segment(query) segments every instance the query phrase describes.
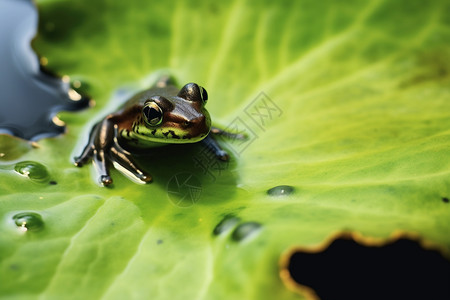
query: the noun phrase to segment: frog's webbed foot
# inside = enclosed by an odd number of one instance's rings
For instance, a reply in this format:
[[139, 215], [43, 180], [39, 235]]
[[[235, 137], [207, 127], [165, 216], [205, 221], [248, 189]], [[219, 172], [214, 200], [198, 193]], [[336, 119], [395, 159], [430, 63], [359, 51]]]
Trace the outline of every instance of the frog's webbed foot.
[[121, 167], [117, 169], [122, 172], [132, 176], [138, 181], [143, 183], [147, 183], [152, 181], [152, 176], [140, 169], [134, 161], [130, 153], [125, 150], [116, 142], [111, 148], [109, 153], [111, 161], [115, 162]]

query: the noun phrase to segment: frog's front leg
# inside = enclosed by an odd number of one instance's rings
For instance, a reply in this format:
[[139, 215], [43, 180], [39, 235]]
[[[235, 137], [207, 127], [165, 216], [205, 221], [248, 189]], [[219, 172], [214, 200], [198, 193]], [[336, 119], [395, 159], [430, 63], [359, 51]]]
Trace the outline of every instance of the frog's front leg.
[[212, 135], [221, 136], [231, 139], [244, 140], [246, 139], [246, 136], [243, 134], [238, 133], [238, 134], [230, 132], [220, 129], [216, 127], [212, 127], [209, 135], [203, 140], [202, 141], [204, 145], [214, 153], [217, 158], [223, 161], [228, 161], [229, 159], [229, 154], [225, 151], [224, 151], [213, 137]]
[[92, 158], [95, 168], [99, 176], [99, 181], [104, 185], [110, 185], [113, 181], [109, 173], [110, 162], [119, 164], [122, 169], [121, 171], [125, 170], [139, 181], [146, 183], [151, 181], [152, 177], [140, 169], [136, 164], [130, 154], [120, 146], [117, 140], [117, 126], [114, 121], [114, 116], [112, 115], [107, 117], [102, 121], [96, 124], [93, 128], [89, 136], [89, 141], [80, 156], [75, 158], [75, 164], [77, 167], [81, 167]]
[[146, 183], [151, 181], [152, 177], [140, 169], [136, 164], [130, 154], [119, 145], [117, 138], [117, 125], [113, 122], [114, 117], [113, 115], [96, 124], [91, 131], [88, 143], [79, 157], [75, 158], [75, 165], [81, 167], [91, 159], [98, 174], [99, 174], [99, 182], [106, 186], [112, 184], [112, 179], [109, 172], [110, 163], [116, 163], [121, 167], [120, 171], [125, 170], [139, 181]]
[[112, 179], [109, 174], [109, 167], [107, 159], [108, 153], [114, 141], [114, 125], [109, 116], [102, 121], [96, 124], [91, 131], [88, 143], [80, 156], [75, 158], [75, 166], [81, 167], [92, 158], [92, 160], [99, 176], [99, 181], [104, 185], [109, 185], [112, 183]]
[[229, 159], [229, 154], [225, 151], [224, 151], [213, 137], [212, 137], [210, 133], [207, 137], [202, 140], [202, 142], [207, 148], [213, 152], [217, 159], [224, 161], [228, 161]]

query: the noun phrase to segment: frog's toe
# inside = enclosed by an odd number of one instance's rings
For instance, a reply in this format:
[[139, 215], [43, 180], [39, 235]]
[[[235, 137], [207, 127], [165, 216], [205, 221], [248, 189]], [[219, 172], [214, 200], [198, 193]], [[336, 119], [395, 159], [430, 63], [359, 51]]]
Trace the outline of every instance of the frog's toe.
[[218, 155], [218, 157], [221, 161], [225, 161], [225, 162], [229, 161], [230, 157], [229, 154], [224, 151], [220, 151], [222, 152]]
[[91, 159], [94, 151], [93, 147], [87, 145], [81, 154], [82, 155], [74, 157], [74, 162], [75, 166], [80, 167], [81, 167]]
[[74, 157], [74, 165], [77, 167], [81, 167], [85, 164], [85, 160], [84, 160], [80, 157]]
[[108, 186], [112, 184], [113, 182], [112, 178], [108, 175], [103, 175], [101, 176], [100, 177], [100, 181], [104, 186]]
[[142, 182], [147, 183], [153, 182], [152, 181], [152, 176], [145, 174], [141, 174], [143, 175], [139, 176], [139, 178]]
[[238, 135], [237, 133], [235, 138], [239, 140], [246, 140], [248, 139], [248, 135], [244, 133], [239, 133]]

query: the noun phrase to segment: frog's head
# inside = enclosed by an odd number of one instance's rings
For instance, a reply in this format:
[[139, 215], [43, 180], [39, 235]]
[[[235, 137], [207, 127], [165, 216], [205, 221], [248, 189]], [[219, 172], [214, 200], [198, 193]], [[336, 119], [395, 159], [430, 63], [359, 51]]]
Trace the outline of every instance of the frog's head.
[[146, 140], [154, 142], [173, 143], [192, 143], [200, 141], [206, 137], [210, 131], [211, 123], [210, 116], [205, 107], [208, 97], [206, 90], [194, 83], [187, 83], [179, 92], [176, 96], [153, 96], [146, 100], [143, 106], [141, 115], [133, 125], [133, 132]]

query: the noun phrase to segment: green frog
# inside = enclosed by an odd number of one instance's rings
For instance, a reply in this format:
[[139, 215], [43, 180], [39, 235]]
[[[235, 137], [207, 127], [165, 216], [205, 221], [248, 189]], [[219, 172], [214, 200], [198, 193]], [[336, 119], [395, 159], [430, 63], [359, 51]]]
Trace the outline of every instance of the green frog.
[[211, 118], [205, 107], [208, 99], [207, 90], [195, 83], [189, 83], [178, 89], [171, 77], [163, 77], [152, 88], [138, 93], [132, 97], [117, 111], [108, 115], [101, 121], [95, 124], [90, 132], [89, 141], [79, 157], [75, 157], [75, 165], [81, 167], [91, 159], [99, 176], [99, 182], [105, 186], [111, 185], [113, 181], [110, 175], [109, 168], [112, 163], [120, 171], [131, 176], [138, 182], [147, 183], [152, 181], [152, 177], [147, 172], [137, 165], [133, 158], [133, 154], [151, 151], [152, 148], [171, 144], [181, 144], [201, 142], [212, 151], [219, 160], [229, 161], [229, 154], [221, 148], [212, 135], [223, 135], [231, 138], [244, 139], [245, 135], [230, 133], [211, 126]]

